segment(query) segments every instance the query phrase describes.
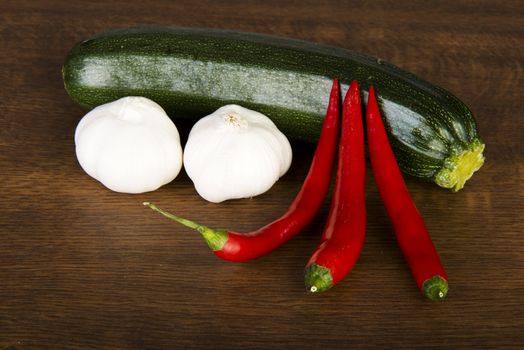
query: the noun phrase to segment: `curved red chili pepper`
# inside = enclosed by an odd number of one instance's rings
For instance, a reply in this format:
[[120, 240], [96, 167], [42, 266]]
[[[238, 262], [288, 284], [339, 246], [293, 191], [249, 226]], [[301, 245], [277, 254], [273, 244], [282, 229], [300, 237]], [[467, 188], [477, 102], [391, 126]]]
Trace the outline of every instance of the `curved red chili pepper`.
[[338, 80], [334, 80], [330, 96], [327, 112], [324, 120], [320, 138], [307, 176], [299, 192], [287, 211], [282, 217], [253, 232], [247, 233], [240, 233], [224, 230], [215, 230], [168, 213], [150, 203], [143, 203], [154, 210], [175, 221], [200, 232], [214, 253], [222, 259], [232, 261], [244, 261], [256, 258], [269, 253], [283, 244], [303, 229], [314, 217], [320, 208], [328, 190], [339, 136], [340, 96]]
[[312, 292], [324, 291], [335, 285], [349, 273], [355, 264], [361, 252], [364, 243], [366, 222], [365, 191], [365, 172], [364, 131], [362, 123], [362, 112], [359, 88], [357, 82], [353, 81], [347, 93], [344, 101], [340, 142], [339, 146], [337, 174], [333, 197], [327, 223], [321, 238], [321, 243], [315, 251], [306, 266], [305, 281], [307, 288]]
[[421, 216], [410, 196], [389, 143], [376, 99], [374, 90], [372, 85], [369, 92], [366, 119], [369, 151], [374, 178], [392, 224], [400, 247], [418, 286], [426, 297], [432, 300], [439, 300], [444, 299], [448, 291], [447, 275], [444, 269]]

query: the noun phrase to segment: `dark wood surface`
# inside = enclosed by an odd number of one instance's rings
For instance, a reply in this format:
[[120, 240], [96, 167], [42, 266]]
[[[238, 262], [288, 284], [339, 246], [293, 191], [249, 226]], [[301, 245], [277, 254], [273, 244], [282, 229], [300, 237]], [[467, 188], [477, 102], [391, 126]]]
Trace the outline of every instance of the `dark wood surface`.
[[[182, 349], [236, 349], [459, 348], [524, 349], [524, 285], [523, 166], [524, 8], [522, 1], [216, 1], [29, 1], [1, 0], [0, 11], [0, 349]], [[72, 103], [63, 88], [60, 71], [66, 53], [75, 43], [100, 31], [140, 24], [214, 27], [274, 34], [326, 43], [372, 54], [413, 72], [455, 93], [472, 108], [485, 143], [487, 163], [458, 194], [409, 178], [406, 182], [427, 224], [450, 277], [450, 293], [445, 303], [432, 303], [422, 299], [403, 260], [370, 174], [367, 185], [368, 227], [366, 245], [354, 271], [342, 283], [323, 295], [307, 295], [303, 286], [303, 267], [318, 240], [328, 208], [327, 202], [313, 223], [300, 235], [267, 257], [243, 264], [225, 263], [214, 256], [199, 236], [159, 217], [140, 204], [146, 199], [209, 225], [247, 231], [265, 224], [283, 212], [298, 189], [308, 168], [313, 146], [294, 142], [294, 161], [291, 170], [266, 194], [253, 198], [211, 205], [199, 198], [184, 172], [172, 183], [152, 193], [136, 195], [117, 194], [106, 189], [83, 173], [75, 157], [73, 136], [76, 125], [86, 111]], [[180, 125], [183, 138], [191, 125]]]

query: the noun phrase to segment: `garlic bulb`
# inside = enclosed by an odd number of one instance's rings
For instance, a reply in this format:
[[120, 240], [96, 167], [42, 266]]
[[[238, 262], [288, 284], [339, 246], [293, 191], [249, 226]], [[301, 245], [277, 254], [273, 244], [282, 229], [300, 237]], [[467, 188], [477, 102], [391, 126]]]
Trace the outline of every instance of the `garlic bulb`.
[[154, 190], [172, 181], [180, 172], [182, 165], [182, 149], [177, 128], [159, 105], [145, 97], [125, 97], [113, 102], [96, 107], [82, 118], [77, 127], [75, 133], [76, 155], [81, 166], [87, 174], [96, 179], [113, 191], [128, 193], [140, 193]]
[[292, 158], [292, 150], [288, 140], [269, 118], [258, 112], [235, 105], [226, 105], [198, 121], [191, 130], [184, 151], [184, 165], [186, 172], [193, 182], [199, 195], [208, 201], [216, 203], [231, 199], [252, 197], [263, 193], [270, 189], [279, 178], [286, 173], [290, 166]]

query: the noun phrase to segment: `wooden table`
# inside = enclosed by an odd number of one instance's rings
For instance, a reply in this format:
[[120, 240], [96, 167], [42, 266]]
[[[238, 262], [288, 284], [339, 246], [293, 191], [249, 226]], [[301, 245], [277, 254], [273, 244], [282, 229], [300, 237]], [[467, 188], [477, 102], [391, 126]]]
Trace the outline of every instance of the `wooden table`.
[[[158, 1], [152, 2], [121, 0], [109, 2], [1, 0], [0, 11], [0, 349], [262, 349], [459, 348], [524, 349], [524, 285], [523, 164], [524, 8], [521, 1], [376, 1], [372, 2], [302, 1]], [[76, 125], [86, 111], [72, 103], [63, 88], [60, 70], [67, 51], [79, 41], [104, 30], [141, 24], [214, 27], [274, 34], [320, 42], [365, 52], [389, 61], [449, 90], [466, 102], [475, 113], [481, 135], [487, 144], [485, 165], [458, 194], [407, 177], [407, 184], [427, 224], [450, 277], [450, 294], [444, 303], [431, 303], [421, 297], [402, 258], [369, 171], [367, 186], [368, 226], [365, 248], [353, 272], [339, 285], [324, 295], [307, 295], [303, 285], [303, 267], [318, 240], [328, 209], [327, 201], [315, 221], [300, 235], [267, 257], [241, 264], [223, 262], [212, 255], [199, 235], [161, 218], [140, 204], [146, 199], [208, 225], [247, 231], [261, 226], [281, 214], [295, 194], [308, 168], [314, 146], [293, 142], [295, 160], [290, 170], [270, 191], [258, 197], [215, 205], [201, 200], [184, 172], [172, 183], [150, 194], [129, 195], [110, 192], [85, 174], [76, 161], [73, 136]], [[191, 125], [181, 125], [183, 138]]]

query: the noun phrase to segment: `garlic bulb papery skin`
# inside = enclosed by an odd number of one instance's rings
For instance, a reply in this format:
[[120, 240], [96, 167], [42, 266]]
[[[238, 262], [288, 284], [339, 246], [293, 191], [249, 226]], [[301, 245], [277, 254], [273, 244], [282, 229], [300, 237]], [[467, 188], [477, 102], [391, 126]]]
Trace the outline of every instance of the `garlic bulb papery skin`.
[[105, 186], [113, 191], [125, 193], [141, 193], [155, 190], [175, 179], [181, 170], [183, 157], [179, 134], [175, 125], [160, 106], [153, 101], [143, 97], [130, 96], [96, 107], [83, 117], [76, 128], [75, 135], [76, 155], [81, 166], [87, 174], [99, 181]]
[[198, 121], [191, 130], [184, 151], [184, 163], [185, 171], [193, 182], [199, 195], [208, 201], [218, 203], [226, 200], [253, 197], [263, 193], [270, 189], [279, 178], [286, 173], [291, 164], [292, 156], [291, 145], [286, 137], [266, 115], [237, 105], [226, 105]]

